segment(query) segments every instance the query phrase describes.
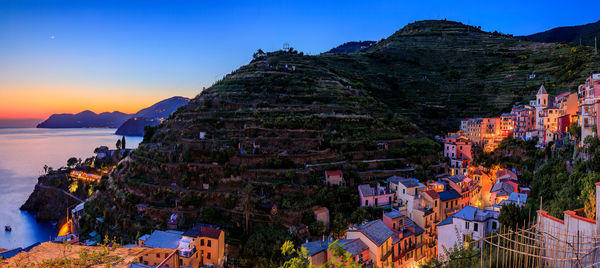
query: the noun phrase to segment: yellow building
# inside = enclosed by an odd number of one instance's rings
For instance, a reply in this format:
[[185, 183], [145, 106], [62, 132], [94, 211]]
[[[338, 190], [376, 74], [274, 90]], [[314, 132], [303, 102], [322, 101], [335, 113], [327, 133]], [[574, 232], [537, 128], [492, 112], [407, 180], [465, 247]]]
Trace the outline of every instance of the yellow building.
[[153, 248], [155, 251], [147, 251], [137, 258], [140, 264], [155, 266], [161, 264], [165, 267], [198, 268], [206, 265], [215, 266], [220, 266], [224, 264], [225, 241], [225, 233], [217, 227], [213, 225], [203, 224], [196, 224], [194, 227], [184, 232], [176, 231], [155, 231], [150, 235], [145, 235], [139, 238], [138, 243], [139, 247]]

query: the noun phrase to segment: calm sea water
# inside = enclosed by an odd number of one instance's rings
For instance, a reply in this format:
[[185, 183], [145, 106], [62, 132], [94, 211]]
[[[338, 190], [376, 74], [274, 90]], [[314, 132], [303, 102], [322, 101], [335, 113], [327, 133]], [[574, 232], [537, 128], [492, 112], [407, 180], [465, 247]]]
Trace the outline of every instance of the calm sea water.
[[[57, 233], [55, 223], [41, 222], [36, 221], [34, 215], [19, 210], [20, 206], [26, 201], [29, 195], [33, 190], [38, 178], [43, 172], [43, 166], [47, 165], [56, 168], [66, 165], [67, 159], [72, 156], [84, 159], [93, 155], [94, 148], [104, 145], [115, 148], [116, 140], [122, 136], [114, 136], [115, 129], [48, 129], [26, 128], [0, 128], [0, 247], [9, 249], [28, 246], [36, 242], [43, 242], [55, 237]], [[141, 141], [142, 137], [126, 137], [127, 148], [135, 148]], [[4, 225], [12, 225], [12, 232], [4, 232]]]

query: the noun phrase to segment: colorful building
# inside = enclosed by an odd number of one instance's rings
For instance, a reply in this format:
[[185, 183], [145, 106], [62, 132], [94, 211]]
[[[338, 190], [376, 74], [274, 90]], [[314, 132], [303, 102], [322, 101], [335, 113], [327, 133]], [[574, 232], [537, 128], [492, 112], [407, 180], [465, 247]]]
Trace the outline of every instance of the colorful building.
[[455, 246], [462, 247], [466, 243], [471, 241], [478, 246], [482, 239], [488, 234], [497, 230], [499, 226], [498, 218], [499, 214], [497, 211], [485, 210], [470, 206], [466, 206], [437, 225], [438, 231], [437, 239], [438, 243], [438, 259], [443, 260], [447, 260], [446, 252], [451, 250]]
[[358, 187], [360, 202], [362, 207], [369, 206], [376, 207], [387, 206], [391, 206], [394, 200], [394, 192], [390, 189], [379, 186], [379, 183], [376, 187], [372, 187], [368, 184], [358, 185]]

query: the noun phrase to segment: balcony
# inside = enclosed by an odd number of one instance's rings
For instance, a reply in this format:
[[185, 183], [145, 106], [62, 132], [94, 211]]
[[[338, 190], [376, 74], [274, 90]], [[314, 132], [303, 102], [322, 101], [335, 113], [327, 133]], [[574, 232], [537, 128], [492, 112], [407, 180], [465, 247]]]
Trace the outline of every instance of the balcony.
[[392, 253], [393, 251], [393, 246], [392, 249], [388, 250], [383, 256], [382, 254], [380, 261], [384, 261], [387, 260]]

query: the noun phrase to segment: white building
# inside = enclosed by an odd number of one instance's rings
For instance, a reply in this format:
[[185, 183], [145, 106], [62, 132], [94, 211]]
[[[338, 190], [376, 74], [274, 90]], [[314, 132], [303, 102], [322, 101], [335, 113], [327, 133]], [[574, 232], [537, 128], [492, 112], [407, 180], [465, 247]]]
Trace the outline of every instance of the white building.
[[417, 199], [421, 197], [418, 194], [418, 189], [423, 189], [427, 187], [415, 178], [404, 178], [396, 176], [393, 176], [388, 179], [391, 188], [396, 194], [396, 199], [399, 204], [399, 211], [406, 215], [412, 219], [412, 214], [416, 198]]
[[470, 237], [472, 241], [479, 241], [488, 234], [500, 228], [497, 219], [499, 215], [498, 211], [484, 210], [471, 206], [467, 206], [444, 220], [437, 225], [438, 251], [438, 259], [445, 260], [446, 256], [446, 251], [449, 251], [456, 245], [461, 248], [467, 237]]

